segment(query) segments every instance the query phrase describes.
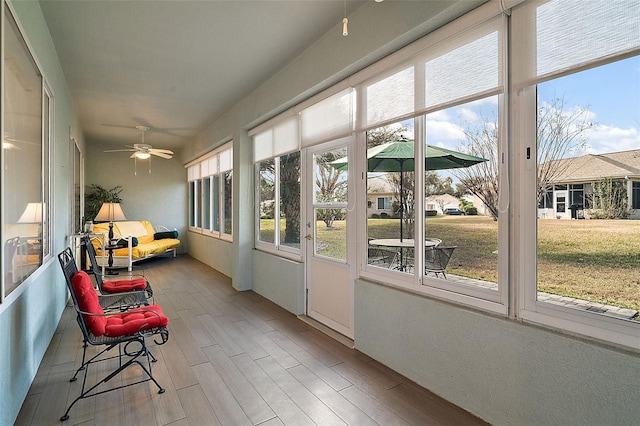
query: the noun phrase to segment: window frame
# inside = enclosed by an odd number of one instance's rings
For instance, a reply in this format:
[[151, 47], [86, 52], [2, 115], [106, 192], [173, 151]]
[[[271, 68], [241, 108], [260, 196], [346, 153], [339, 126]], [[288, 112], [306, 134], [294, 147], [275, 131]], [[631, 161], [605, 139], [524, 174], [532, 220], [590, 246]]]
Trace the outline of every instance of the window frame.
[[[516, 318], [526, 322], [628, 348], [640, 349], [640, 323], [616, 318], [562, 306], [539, 300], [537, 296], [537, 209], [538, 203], [536, 195], [537, 169], [537, 144], [536, 137], [537, 105], [537, 84], [589, 69], [606, 65], [633, 56], [640, 54], [640, 44], [632, 53], [625, 51], [598, 58], [591, 58], [574, 66], [557, 70], [535, 78], [527, 74], [532, 70], [525, 68], [526, 60], [521, 60], [512, 69], [512, 85], [509, 92], [512, 98], [514, 115], [511, 125], [511, 141], [514, 146], [513, 153], [530, 153], [530, 155], [513, 155], [512, 181], [516, 183], [518, 192], [514, 197], [515, 209], [518, 214], [518, 221], [514, 221], [515, 236], [512, 242], [513, 252], [519, 254], [513, 260], [513, 267], [517, 274], [514, 280], [513, 287], [519, 294], [511, 306]], [[533, 30], [536, 26], [526, 8], [548, 3], [544, 1], [534, 1], [521, 5], [523, 12], [519, 19], [520, 24], [527, 20], [530, 32], [513, 36], [510, 41], [512, 50], [526, 56], [527, 49], [533, 48], [529, 38], [537, 36]], [[512, 19], [517, 18], [519, 7], [512, 12]], [[567, 185], [566, 190], [568, 195], [571, 186]]]
[[[280, 225], [281, 207], [281, 177], [280, 179], [281, 158], [298, 152], [300, 164], [300, 171], [299, 180], [302, 181], [302, 155], [301, 151], [293, 151], [291, 152], [283, 153], [276, 156], [263, 159], [254, 164], [254, 182], [256, 182], [255, 203], [257, 207], [254, 211], [255, 215], [255, 226], [254, 247], [258, 250], [271, 253], [286, 258], [298, 261], [302, 261], [302, 247], [295, 248], [293, 246], [282, 244], [280, 236], [282, 230]], [[274, 242], [264, 241], [260, 239], [261, 202], [260, 195], [260, 168], [262, 161], [273, 160], [275, 173], [274, 180]], [[302, 204], [302, 186], [301, 184], [299, 196]], [[299, 213], [299, 221], [301, 221], [302, 215], [302, 207]], [[299, 238], [302, 238], [302, 229], [300, 229], [300, 234]]]
[[[188, 183], [189, 231], [214, 238], [231, 242], [233, 241], [233, 214], [234, 210], [233, 195], [233, 168], [232, 164], [233, 154], [233, 141], [229, 141], [210, 153], [199, 158], [189, 163], [185, 166], [188, 170], [187, 185]], [[230, 232], [226, 232], [225, 217], [226, 195], [230, 196], [229, 217]], [[231, 175], [230, 188], [225, 192], [225, 186], [219, 183], [227, 173]], [[206, 187], [205, 180], [210, 182], [207, 195], [205, 193]], [[204, 227], [208, 219], [209, 227]], [[217, 179], [217, 190], [215, 183]]]
[[[24, 53], [33, 67], [32, 71], [39, 77], [40, 103], [40, 115], [39, 132], [40, 136], [39, 171], [40, 177], [39, 200], [33, 200], [40, 204], [40, 222], [35, 222], [39, 228], [38, 236], [40, 242], [38, 250], [39, 260], [35, 269], [24, 276], [16, 283], [7, 284], [4, 257], [6, 255], [2, 249], [2, 271], [0, 278], [0, 312], [5, 309], [24, 292], [28, 285], [40, 275], [44, 267], [53, 257], [51, 252], [52, 242], [53, 204], [52, 191], [54, 187], [53, 176], [53, 143], [55, 132], [55, 98], [46, 77], [22, 26], [21, 22], [17, 19], [13, 5], [8, 2], [3, 2], [1, 13], [3, 34], [1, 41], [4, 50], [7, 34], [5, 20], [11, 20], [17, 32], [18, 42], [24, 49]], [[0, 110], [2, 114], [0, 121], [2, 134], [6, 134], [5, 108], [6, 96], [5, 61], [3, 57], [2, 62], [1, 80], [2, 106]], [[1, 156], [1, 172], [2, 176], [0, 183], [2, 190], [0, 194], [2, 201], [0, 205], [5, 205], [6, 185], [5, 164], [8, 160], [3, 149]], [[7, 219], [3, 211], [1, 218], [1, 225], [2, 244], [5, 245]], [[31, 245], [31, 241], [23, 241], [20, 246]]]

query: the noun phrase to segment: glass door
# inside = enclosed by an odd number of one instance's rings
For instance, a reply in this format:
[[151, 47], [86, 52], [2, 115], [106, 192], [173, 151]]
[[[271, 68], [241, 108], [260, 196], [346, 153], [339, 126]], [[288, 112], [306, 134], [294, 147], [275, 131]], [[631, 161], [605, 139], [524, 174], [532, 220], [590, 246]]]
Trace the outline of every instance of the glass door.
[[349, 181], [347, 168], [331, 164], [337, 159], [346, 159], [354, 138], [347, 138], [310, 149], [306, 152], [307, 170], [307, 203], [305, 227], [307, 303], [307, 315], [349, 338], [353, 338], [353, 298], [354, 272], [353, 267], [355, 255], [354, 245], [349, 243], [354, 239], [352, 229], [352, 213], [349, 208], [355, 201], [349, 199]]

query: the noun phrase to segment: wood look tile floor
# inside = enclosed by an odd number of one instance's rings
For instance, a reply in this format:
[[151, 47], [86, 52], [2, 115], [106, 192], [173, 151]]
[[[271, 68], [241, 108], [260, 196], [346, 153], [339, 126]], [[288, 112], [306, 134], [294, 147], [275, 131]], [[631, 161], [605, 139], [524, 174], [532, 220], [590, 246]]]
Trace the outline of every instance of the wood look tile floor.
[[[81, 379], [73, 383], [68, 381], [82, 360], [82, 339], [73, 308], [67, 306], [18, 417], [16, 425], [265, 425], [480, 425], [485, 423], [356, 350], [347, 347], [322, 333], [254, 292], [237, 292], [231, 287], [230, 279], [188, 256], [173, 258], [156, 258], [141, 265], [154, 290], [154, 298], [169, 318], [170, 338], [165, 345], [150, 344], [151, 351], [159, 359], [153, 366], [153, 374], [167, 391], [160, 395], [151, 381], [79, 401], [71, 410], [69, 419], [64, 424], [59, 421], [67, 406], [79, 393]], [[138, 368], [132, 368], [113, 379], [117, 383], [135, 378]], [[101, 366], [92, 367], [89, 373], [87, 383], [108, 370]]]

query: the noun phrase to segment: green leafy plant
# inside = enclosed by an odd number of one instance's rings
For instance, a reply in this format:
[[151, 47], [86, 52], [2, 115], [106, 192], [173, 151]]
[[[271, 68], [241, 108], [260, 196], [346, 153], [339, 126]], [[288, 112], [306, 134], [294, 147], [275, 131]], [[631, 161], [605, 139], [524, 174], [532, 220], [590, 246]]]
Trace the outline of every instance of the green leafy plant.
[[124, 188], [120, 185], [116, 186], [110, 189], [106, 189], [99, 185], [92, 184], [87, 187], [85, 195], [85, 220], [89, 221], [93, 221], [98, 213], [103, 203], [121, 203], [122, 201], [120, 194]]

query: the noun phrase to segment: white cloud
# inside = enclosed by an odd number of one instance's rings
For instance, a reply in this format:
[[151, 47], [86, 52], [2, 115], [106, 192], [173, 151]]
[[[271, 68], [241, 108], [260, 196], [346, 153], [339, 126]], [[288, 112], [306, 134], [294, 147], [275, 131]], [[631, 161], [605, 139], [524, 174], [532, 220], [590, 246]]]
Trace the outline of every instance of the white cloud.
[[449, 141], [461, 141], [466, 139], [464, 131], [459, 125], [447, 121], [431, 120], [427, 120], [427, 140], [429, 144], [436, 145], [440, 142]]
[[587, 139], [587, 153], [596, 154], [624, 151], [640, 148], [640, 129], [633, 127], [626, 129], [613, 126], [603, 125], [597, 125], [585, 132]]
[[461, 108], [458, 110], [458, 114], [460, 118], [463, 122], [475, 122], [480, 120], [480, 117], [477, 112], [473, 111], [472, 109], [466, 108]]
[[447, 112], [450, 110], [439, 110], [434, 112], [433, 112], [426, 115], [427, 121], [446, 121], [451, 120], [451, 115]]

